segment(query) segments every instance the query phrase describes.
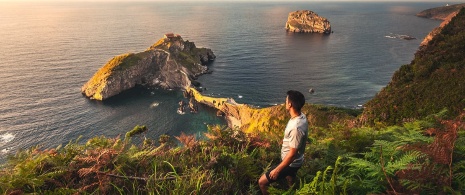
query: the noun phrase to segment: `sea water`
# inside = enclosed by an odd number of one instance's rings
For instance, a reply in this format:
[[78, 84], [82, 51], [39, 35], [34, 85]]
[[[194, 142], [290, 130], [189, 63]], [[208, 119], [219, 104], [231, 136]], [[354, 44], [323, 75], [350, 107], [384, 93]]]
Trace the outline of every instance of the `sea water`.
[[[148, 48], [165, 34], [171, 32], [179, 34], [186, 40], [193, 41], [199, 47], [211, 48], [217, 57], [209, 66], [213, 73], [199, 77], [206, 95], [234, 98], [238, 102], [263, 107], [284, 103], [286, 91], [292, 89], [303, 91], [309, 103], [355, 108], [369, 100], [389, 82], [393, 73], [402, 65], [410, 63], [421, 41], [440, 21], [419, 18], [414, 15], [425, 9], [441, 6], [441, 2], [417, 3], [394, 2], [390, 3], [344, 2], [244, 2], [240, 3], [200, 2], [55, 2], [39, 3], [0, 2], [0, 160], [10, 153], [37, 145], [47, 148], [65, 144], [82, 136], [82, 140], [101, 135], [112, 137], [123, 135], [137, 125], [146, 125], [149, 130], [143, 136], [156, 140], [160, 134], [178, 135], [182, 132], [201, 136], [211, 124], [226, 125], [224, 119], [217, 117], [215, 110], [203, 106], [197, 114], [188, 113], [181, 115], [176, 112], [179, 101], [184, 99], [180, 90], [169, 91], [158, 89], [132, 89], [101, 103], [81, 96], [80, 88], [101, 67], [114, 56], [130, 52], [141, 52]], [[334, 32], [330, 35], [287, 33], [284, 28], [289, 12], [302, 9], [312, 10], [330, 21]], [[417, 38], [413, 40], [398, 39], [396, 35], [408, 35]], [[315, 93], [307, 93], [312, 88]]]

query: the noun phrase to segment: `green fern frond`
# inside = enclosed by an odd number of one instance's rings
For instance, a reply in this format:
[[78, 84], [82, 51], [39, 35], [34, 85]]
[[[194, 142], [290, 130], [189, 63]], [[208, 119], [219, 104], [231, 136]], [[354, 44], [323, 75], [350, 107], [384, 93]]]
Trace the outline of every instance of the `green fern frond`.
[[425, 156], [425, 155], [417, 151], [407, 151], [401, 156], [393, 161], [388, 162], [385, 167], [386, 172], [391, 176], [393, 176], [394, 175], [396, 171], [400, 170], [405, 169], [408, 167], [412, 169], [418, 169], [420, 168], [419, 164], [418, 166], [411, 166], [421, 158]]
[[134, 154], [128, 157], [135, 159], [141, 159], [147, 156], [150, 152], [146, 150], [142, 151], [141, 151]]
[[396, 143], [398, 143], [400, 145], [413, 144], [420, 143], [424, 143], [428, 144], [433, 142], [435, 138], [426, 136], [423, 135], [423, 130], [425, 129], [409, 129], [407, 128], [408, 131], [398, 134], [394, 135], [396, 136]]
[[306, 184], [300, 189], [295, 193], [298, 195], [303, 195], [318, 194], [318, 190], [317, 188], [319, 181], [319, 179], [322, 173], [321, 171], [318, 171], [313, 179], [311, 183]]
[[362, 171], [371, 172], [380, 170], [379, 164], [377, 162], [373, 162], [363, 159], [356, 158], [352, 157], [350, 157], [350, 163], [352, 167], [350, 168], [353, 168], [359, 171]]
[[418, 190], [423, 188], [423, 185], [420, 183], [413, 180], [406, 179], [403, 179], [399, 180], [400, 184], [410, 190]]
[[453, 178], [455, 183], [456, 183], [460, 184], [465, 185], [465, 173], [463, 172], [459, 172], [461, 173], [455, 173]]
[[38, 177], [45, 178], [43, 179], [48, 178], [55, 178], [64, 174], [66, 172], [63, 170], [59, 170], [57, 171], [49, 172], [41, 175]]
[[458, 154], [464, 158], [465, 158], [465, 130], [461, 130], [457, 132], [457, 138], [455, 144], [454, 152]]

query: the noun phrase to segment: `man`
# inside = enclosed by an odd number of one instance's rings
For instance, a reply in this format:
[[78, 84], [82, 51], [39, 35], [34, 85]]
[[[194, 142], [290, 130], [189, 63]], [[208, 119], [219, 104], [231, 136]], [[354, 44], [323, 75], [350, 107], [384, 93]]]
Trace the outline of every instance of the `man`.
[[280, 179], [286, 178], [289, 183], [292, 184], [298, 170], [302, 166], [307, 137], [308, 137], [308, 122], [305, 114], [301, 113], [301, 109], [305, 103], [305, 98], [303, 94], [297, 91], [291, 90], [289, 92], [288, 90], [285, 104], [286, 110], [288, 110], [291, 117], [284, 132], [284, 136], [281, 151], [281, 160], [280, 164], [270, 170], [263, 175], [261, 177], [258, 182], [261, 190], [264, 195], [268, 194], [268, 185]]

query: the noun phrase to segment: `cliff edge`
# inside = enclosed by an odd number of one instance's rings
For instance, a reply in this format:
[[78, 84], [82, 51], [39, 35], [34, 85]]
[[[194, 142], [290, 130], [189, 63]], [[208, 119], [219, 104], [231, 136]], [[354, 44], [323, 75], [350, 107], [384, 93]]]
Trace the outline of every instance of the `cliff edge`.
[[165, 37], [161, 39], [144, 52], [123, 54], [115, 57], [98, 70], [88, 82], [82, 86], [81, 93], [87, 97], [98, 100], [104, 100], [139, 85], [149, 87], [160, 87], [166, 89], [189, 87], [198, 76], [209, 72], [206, 64], [210, 61], [214, 60], [216, 57], [210, 49], [204, 48], [197, 48], [193, 42], [185, 41], [178, 35], [174, 35], [170, 33], [165, 35]]
[[460, 12], [448, 22], [444, 23], [435, 36], [421, 47], [415, 54], [414, 60], [409, 64], [401, 66], [394, 74], [390, 83], [384, 88], [371, 100], [366, 105], [360, 120], [370, 122], [381, 121], [390, 124], [399, 124], [421, 118], [429, 115], [438, 113], [444, 109], [448, 110], [451, 117], [457, 116], [465, 107], [465, 66], [465, 8], [462, 8]]
[[287, 23], [286, 21], [285, 29], [290, 32], [305, 33], [323, 33], [327, 34], [331, 33], [331, 26], [329, 21], [325, 18], [320, 16], [312, 11], [306, 10], [301, 10], [289, 13]]
[[461, 8], [465, 7], [465, 4], [458, 4], [456, 5], [446, 6], [429, 9], [423, 11], [417, 14], [415, 16], [428, 18], [432, 19], [443, 20], [439, 27], [437, 27], [430, 32], [424, 39], [421, 43], [420, 47], [427, 45], [430, 40], [435, 36], [440, 33], [441, 29], [447, 24], [457, 15]]

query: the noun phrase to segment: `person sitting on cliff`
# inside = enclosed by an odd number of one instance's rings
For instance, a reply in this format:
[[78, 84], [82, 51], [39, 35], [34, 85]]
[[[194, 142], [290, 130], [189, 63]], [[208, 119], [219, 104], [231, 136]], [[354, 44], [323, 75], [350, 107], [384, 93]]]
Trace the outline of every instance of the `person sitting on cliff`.
[[266, 173], [261, 176], [258, 182], [260, 189], [263, 194], [268, 194], [268, 188], [269, 184], [281, 179], [286, 178], [289, 184], [292, 185], [296, 176], [297, 172], [303, 163], [306, 140], [308, 136], [308, 122], [305, 114], [301, 113], [301, 109], [305, 103], [305, 98], [303, 94], [297, 91], [291, 90], [289, 92], [288, 90], [285, 104], [286, 110], [288, 110], [291, 117], [285, 129], [281, 152], [281, 162], [276, 166], [267, 171]]

